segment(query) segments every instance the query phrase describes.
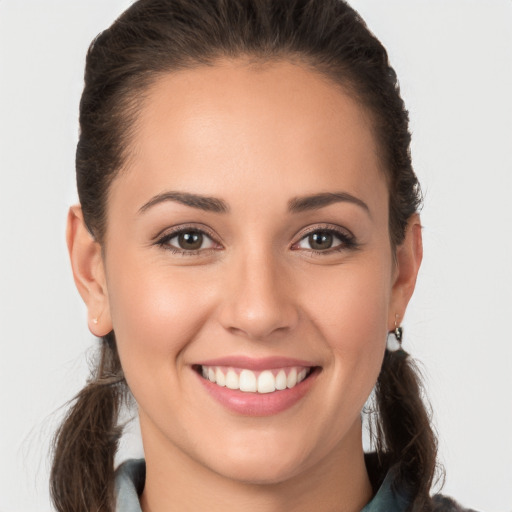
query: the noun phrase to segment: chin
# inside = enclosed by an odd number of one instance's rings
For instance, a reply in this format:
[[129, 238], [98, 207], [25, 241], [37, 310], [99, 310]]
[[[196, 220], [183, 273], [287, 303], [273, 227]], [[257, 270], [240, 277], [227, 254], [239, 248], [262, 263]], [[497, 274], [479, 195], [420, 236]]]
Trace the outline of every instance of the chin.
[[236, 440], [232, 437], [232, 443], [219, 443], [215, 450], [202, 453], [202, 463], [218, 474], [229, 479], [250, 484], [277, 484], [291, 479], [303, 470], [313, 458], [306, 447], [306, 440], [299, 440], [291, 434], [287, 440], [281, 436], [272, 437], [267, 435], [262, 439], [248, 439], [244, 436]]
[[264, 459], [254, 460], [247, 459], [234, 461], [230, 464], [224, 464], [210, 468], [223, 477], [232, 480], [252, 485], [266, 485], [279, 484], [291, 479], [299, 472], [300, 464], [297, 462], [293, 463], [290, 461], [286, 463], [275, 460], [275, 455]]

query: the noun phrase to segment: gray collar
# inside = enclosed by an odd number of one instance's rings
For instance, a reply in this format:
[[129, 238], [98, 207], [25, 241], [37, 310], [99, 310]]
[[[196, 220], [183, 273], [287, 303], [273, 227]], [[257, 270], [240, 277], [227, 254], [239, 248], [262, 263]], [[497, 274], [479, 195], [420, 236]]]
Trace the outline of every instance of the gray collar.
[[[143, 490], [145, 478], [145, 463], [144, 459], [132, 459], [125, 462], [117, 469], [115, 480], [116, 504], [116, 512], [142, 512], [139, 501], [139, 497]], [[361, 512], [405, 512], [409, 504], [408, 500], [393, 490], [392, 486], [393, 478], [393, 473], [391, 470], [387, 475], [373, 499], [363, 508]]]

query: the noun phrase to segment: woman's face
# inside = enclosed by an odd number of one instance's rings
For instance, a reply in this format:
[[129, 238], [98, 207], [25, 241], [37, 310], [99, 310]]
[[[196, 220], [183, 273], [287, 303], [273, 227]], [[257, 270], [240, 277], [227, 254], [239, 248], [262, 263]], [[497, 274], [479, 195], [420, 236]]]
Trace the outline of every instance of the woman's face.
[[212, 67], [201, 67], [160, 78], [149, 91], [135, 129], [128, 164], [110, 186], [103, 262], [108, 302], [100, 316], [100, 326], [114, 329], [127, 382], [138, 403], [146, 457], [166, 457], [172, 454], [228, 477], [250, 482], [279, 482], [334, 458], [352, 456], [360, 447], [360, 412], [378, 376], [388, 333], [401, 306], [396, 290], [397, 275], [388, 234], [388, 194], [368, 114], [339, 88], [307, 68], [283, 62], [254, 67], [242, 62], [222, 62]]

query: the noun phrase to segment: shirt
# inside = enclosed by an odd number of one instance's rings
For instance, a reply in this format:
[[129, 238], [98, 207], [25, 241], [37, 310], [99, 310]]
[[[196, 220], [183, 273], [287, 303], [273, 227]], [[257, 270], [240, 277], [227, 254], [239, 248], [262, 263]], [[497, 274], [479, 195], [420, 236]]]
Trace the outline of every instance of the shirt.
[[[115, 486], [116, 500], [116, 512], [142, 512], [140, 507], [139, 496], [144, 488], [145, 474], [145, 461], [142, 459], [132, 459], [123, 463], [116, 472]], [[363, 508], [361, 512], [405, 512], [409, 504], [409, 500], [404, 496], [392, 490], [393, 472], [389, 471], [377, 492], [371, 501]]]

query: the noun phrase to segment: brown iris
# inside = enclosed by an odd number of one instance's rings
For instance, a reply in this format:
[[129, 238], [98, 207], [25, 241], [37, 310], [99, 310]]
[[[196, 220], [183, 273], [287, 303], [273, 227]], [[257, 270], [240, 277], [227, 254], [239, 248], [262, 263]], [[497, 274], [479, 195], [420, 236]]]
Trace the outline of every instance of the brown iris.
[[182, 233], [178, 235], [178, 243], [180, 247], [185, 250], [196, 250], [201, 248], [203, 241], [203, 237], [202, 233], [195, 231], [188, 231]]
[[317, 250], [323, 250], [328, 249], [332, 247], [333, 240], [333, 236], [331, 233], [324, 231], [321, 231], [310, 234], [308, 237], [308, 241], [312, 249]]

